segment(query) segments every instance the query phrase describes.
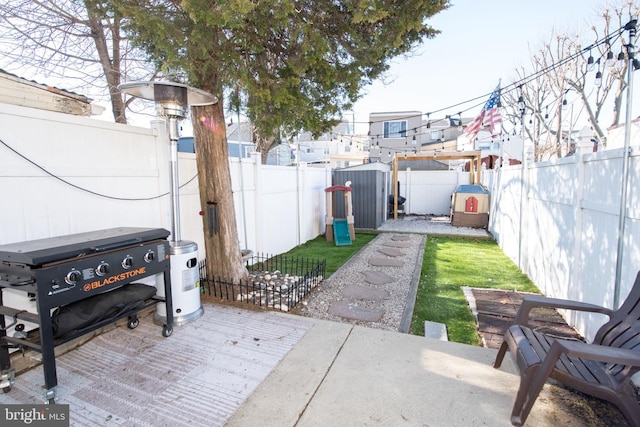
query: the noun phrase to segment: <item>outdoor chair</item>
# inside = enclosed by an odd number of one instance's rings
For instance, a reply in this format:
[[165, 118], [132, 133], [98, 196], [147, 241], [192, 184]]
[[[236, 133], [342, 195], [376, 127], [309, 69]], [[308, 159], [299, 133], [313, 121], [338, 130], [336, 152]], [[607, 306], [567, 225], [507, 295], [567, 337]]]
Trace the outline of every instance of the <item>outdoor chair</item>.
[[[504, 339], [494, 363], [494, 368], [499, 368], [508, 348], [516, 362], [521, 377], [511, 416], [511, 424], [519, 426], [523, 424], [547, 379], [551, 378], [576, 390], [611, 402], [621, 410], [631, 425], [640, 427], [640, 403], [637, 389], [630, 378], [640, 370], [640, 271], [631, 291], [619, 309], [614, 310], [586, 303], [536, 296], [525, 296], [512, 326], [505, 332]], [[554, 337], [537, 331], [529, 323], [530, 312], [534, 307], [559, 308], [606, 314], [610, 318], [597, 332], [593, 343]]]

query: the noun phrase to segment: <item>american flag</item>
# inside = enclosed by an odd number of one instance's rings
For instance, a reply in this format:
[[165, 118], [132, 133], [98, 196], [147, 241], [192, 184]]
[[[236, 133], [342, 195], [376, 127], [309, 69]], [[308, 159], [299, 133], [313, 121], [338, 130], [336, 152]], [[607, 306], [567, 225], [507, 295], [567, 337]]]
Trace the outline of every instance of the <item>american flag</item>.
[[482, 126], [488, 126], [492, 136], [500, 135], [502, 131], [502, 124], [500, 108], [500, 84], [499, 83], [484, 106], [479, 116], [474, 119], [465, 129], [465, 133], [471, 141], [476, 135]]

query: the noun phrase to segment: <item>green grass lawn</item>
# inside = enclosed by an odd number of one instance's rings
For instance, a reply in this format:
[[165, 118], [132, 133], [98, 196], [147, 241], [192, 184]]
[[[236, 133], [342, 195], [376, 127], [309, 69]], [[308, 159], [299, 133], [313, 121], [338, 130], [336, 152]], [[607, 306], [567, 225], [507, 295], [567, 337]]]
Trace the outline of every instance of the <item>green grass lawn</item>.
[[445, 323], [450, 341], [479, 345], [475, 322], [461, 289], [462, 286], [533, 292], [539, 292], [535, 286], [502, 251], [495, 241], [469, 238], [429, 237], [426, 242], [422, 268], [412, 321], [411, 332], [416, 335], [424, 335], [424, 320]]
[[[449, 340], [474, 345], [480, 345], [475, 322], [461, 288], [463, 286], [532, 292], [539, 292], [535, 286], [502, 251], [494, 240], [450, 237], [428, 237], [426, 242], [422, 267], [412, 321], [411, 332], [416, 335], [424, 335], [424, 321], [428, 320], [446, 324]], [[327, 242], [323, 235], [290, 251], [288, 255], [322, 259], [327, 259], [327, 278], [378, 234], [375, 233], [358, 232], [351, 246], [336, 246], [334, 242]]]
[[307, 242], [287, 252], [287, 255], [318, 259], [326, 259], [326, 276], [328, 277], [332, 274], [370, 241], [377, 236], [377, 233], [358, 232], [351, 245], [336, 246], [335, 241], [327, 242], [324, 235], [319, 236], [313, 240]]

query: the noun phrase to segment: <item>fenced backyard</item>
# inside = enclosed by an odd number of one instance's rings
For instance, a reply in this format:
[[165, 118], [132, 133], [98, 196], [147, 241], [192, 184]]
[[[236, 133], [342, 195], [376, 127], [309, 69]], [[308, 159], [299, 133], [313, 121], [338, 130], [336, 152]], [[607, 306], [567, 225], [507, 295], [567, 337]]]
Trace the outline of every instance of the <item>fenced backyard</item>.
[[[0, 103], [0, 119], [11, 124], [0, 131], [0, 185], [2, 198], [12, 203], [0, 212], [0, 221], [12, 227], [0, 227], [0, 243], [10, 243], [116, 227], [170, 227], [171, 211], [168, 193], [170, 180], [166, 128], [164, 122], [154, 122], [151, 129], [146, 129]], [[557, 160], [504, 167], [495, 171], [483, 171], [483, 183], [490, 191], [491, 204], [489, 230], [502, 249], [545, 295], [613, 306], [616, 298], [624, 299], [640, 266], [640, 198], [638, 180], [629, 179], [625, 208], [620, 209], [623, 155], [622, 148], [593, 153], [580, 146], [575, 155]], [[330, 168], [266, 166], [254, 158], [229, 162], [240, 248], [266, 253], [283, 253], [325, 233], [325, 189], [333, 184]], [[448, 203], [450, 190], [442, 190], [441, 185], [457, 185], [465, 175], [455, 171], [404, 171], [399, 174], [401, 193], [408, 196], [407, 214], [426, 214], [435, 212], [436, 201]], [[195, 154], [180, 152], [180, 197], [182, 238], [197, 243], [200, 250], [205, 249]], [[640, 177], [640, 120], [633, 123], [628, 177]], [[592, 338], [602, 320], [587, 314], [566, 319], [587, 338]], [[236, 292], [221, 284], [211, 289], [212, 294], [227, 292], [235, 298], [264, 300], [251, 284], [246, 284], [247, 292]], [[608, 140], [622, 139], [622, 128], [609, 130]], [[286, 307], [295, 302], [276, 295]], [[617, 285], [614, 280], [619, 267], [621, 281]], [[423, 206], [417, 202], [428, 200], [433, 204]]]

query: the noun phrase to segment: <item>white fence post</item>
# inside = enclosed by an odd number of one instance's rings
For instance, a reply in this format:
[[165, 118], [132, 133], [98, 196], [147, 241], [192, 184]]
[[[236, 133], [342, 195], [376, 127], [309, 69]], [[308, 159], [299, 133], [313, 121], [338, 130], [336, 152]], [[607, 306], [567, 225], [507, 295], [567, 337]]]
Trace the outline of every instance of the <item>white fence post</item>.
[[[404, 192], [406, 199], [405, 203], [406, 203], [404, 215], [413, 213], [411, 207], [411, 202], [414, 198], [413, 194], [410, 195], [409, 192], [412, 187], [412, 172], [410, 167], [407, 167], [406, 170], [405, 188]], [[399, 196], [402, 194], [399, 190], [398, 194]]]
[[[580, 289], [583, 266], [580, 261], [582, 249], [583, 217], [583, 209], [582, 205], [585, 192], [585, 155], [592, 150], [593, 144], [589, 141], [577, 143], [575, 153], [576, 180], [575, 184], [575, 198], [573, 202], [574, 214], [574, 238], [573, 261], [570, 269], [573, 273], [572, 276], [572, 283], [570, 289]], [[577, 297], [570, 295], [569, 297]]]
[[519, 266], [522, 272], [528, 275], [529, 274], [528, 269], [528, 237], [529, 233], [528, 222], [530, 205], [529, 201], [530, 175], [530, 170], [533, 160], [533, 148], [530, 144], [523, 148], [522, 175], [521, 189], [520, 222], [520, 232], [519, 230], [520, 245]]
[[262, 166], [261, 161], [261, 153], [254, 150], [251, 155], [253, 161], [254, 171], [254, 181], [255, 195], [254, 204], [255, 208], [253, 213], [254, 217], [255, 225], [256, 253], [262, 252], [262, 235], [263, 231], [262, 222], [263, 216], [260, 214], [261, 210], [261, 196], [262, 192], [261, 179]]
[[302, 229], [304, 221], [305, 215], [304, 216], [303, 192], [305, 187], [306, 163], [298, 163], [296, 166], [296, 202], [297, 206], [296, 225], [296, 245], [299, 245], [303, 243], [301, 240]]

